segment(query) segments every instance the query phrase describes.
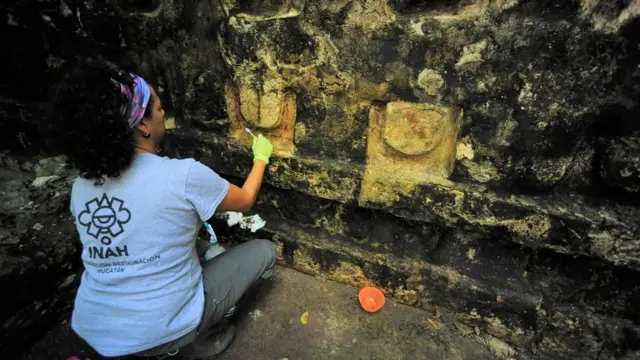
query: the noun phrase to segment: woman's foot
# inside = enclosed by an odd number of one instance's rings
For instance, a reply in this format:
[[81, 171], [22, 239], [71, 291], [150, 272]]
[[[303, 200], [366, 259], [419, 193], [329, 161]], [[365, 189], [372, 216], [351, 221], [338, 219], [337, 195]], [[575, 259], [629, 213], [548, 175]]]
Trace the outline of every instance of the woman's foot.
[[181, 351], [181, 355], [193, 360], [198, 359], [213, 359], [225, 351], [232, 343], [235, 337], [236, 327], [233, 323], [229, 323], [224, 329], [219, 332], [214, 333], [212, 336], [197, 340], [189, 346], [185, 352]]

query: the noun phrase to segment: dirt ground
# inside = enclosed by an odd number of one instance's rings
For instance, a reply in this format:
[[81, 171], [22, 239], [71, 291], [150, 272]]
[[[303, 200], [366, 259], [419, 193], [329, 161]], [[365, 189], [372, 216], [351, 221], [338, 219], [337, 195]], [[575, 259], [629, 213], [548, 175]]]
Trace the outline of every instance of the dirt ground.
[[[357, 299], [358, 289], [319, 278], [312, 277], [287, 268], [279, 267], [277, 276], [273, 282], [238, 320], [238, 331], [234, 343], [219, 359], [224, 360], [247, 359], [272, 360], [356, 360], [360, 359], [375, 360], [431, 359], [436, 360], [476, 360], [495, 359], [495, 345], [458, 325], [445, 315], [436, 315], [414, 308], [398, 304], [388, 299], [384, 309], [371, 315], [360, 308]], [[55, 359], [66, 359], [70, 356], [88, 357], [93, 360], [102, 359], [78, 339], [69, 328], [66, 320], [57, 328], [51, 330], [32, 349], [26, 349], [25, 354], [18, 360]], [[301, 315], [306, 312], [310, 313], [307, 324], [301, 324]]]

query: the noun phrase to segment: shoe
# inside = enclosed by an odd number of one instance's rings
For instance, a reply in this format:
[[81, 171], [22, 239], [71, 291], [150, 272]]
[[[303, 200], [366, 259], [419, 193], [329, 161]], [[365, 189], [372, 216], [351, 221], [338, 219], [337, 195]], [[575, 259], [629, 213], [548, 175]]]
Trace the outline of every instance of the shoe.
[[218, 355], [222, 354], [232, 343], [235, 337], [236, 327], [234, 324], [230, 323], [225, 329], [214, 334], [210, 337], [195, 340], [184, 352], [182, 350], [180, 354], [190, 360], [203, 359], [213, 359]]
[[227, 319], [233, 316], [236, 312], [236, 306], [233, 306], [228, 310], [224, 316], [224, 318], [228, 318]]

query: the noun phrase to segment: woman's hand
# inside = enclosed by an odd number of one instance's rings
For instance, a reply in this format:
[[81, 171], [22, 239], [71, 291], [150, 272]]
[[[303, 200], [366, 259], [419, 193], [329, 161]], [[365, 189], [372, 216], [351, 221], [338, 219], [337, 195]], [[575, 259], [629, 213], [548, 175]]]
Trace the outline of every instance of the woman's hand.
[[219, 211], [234, 211], [245, 212], [250, 210], [254, 205], [261, 186], [265, 170], [273, 150], [273, 146], [269, 140], [260, 133], [258, 136], [254, 137], [252, 148], [254, 156], [254, 164], [251, 171], [244, 184], [241, 188], [231, 184], [228, 193], [221, 203], [218, 208]]
[[253, 138], [253, 143], [252, 148], [254, 156], [254, 161], [259, 160], [263, 161], [265, 164], [269, 164], [269, 160], [273, 150], [273, 147], [271, 143], [266, 137], [261, 134], [259, 134]]

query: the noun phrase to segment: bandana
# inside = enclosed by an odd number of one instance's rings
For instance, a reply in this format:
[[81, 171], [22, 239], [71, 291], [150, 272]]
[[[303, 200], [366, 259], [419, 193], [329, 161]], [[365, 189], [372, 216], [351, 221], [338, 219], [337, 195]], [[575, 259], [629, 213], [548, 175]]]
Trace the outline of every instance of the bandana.
[[124, 84], [114, 81], [120, 88], [121, 93], [125, 95], [129, 101], [129, 103], [123, 106], [121, 109], [121, 114], [127, 118], [129, 126], [132, 128], [139, 124], [143, 118], [145, 110], [148, 104], [150, 97], [150, 88], [144, 79], [136, 75], [132, 74], [131, 75], [134, 81], [132, 88], [129, 87]]

